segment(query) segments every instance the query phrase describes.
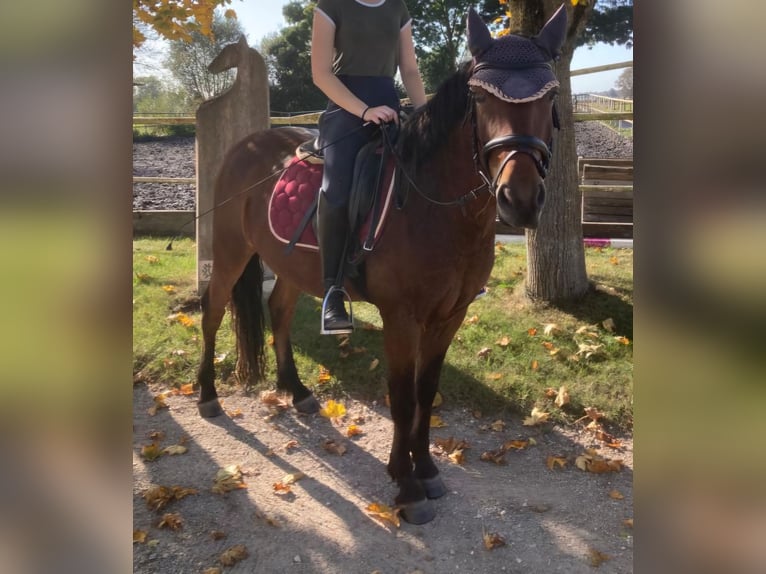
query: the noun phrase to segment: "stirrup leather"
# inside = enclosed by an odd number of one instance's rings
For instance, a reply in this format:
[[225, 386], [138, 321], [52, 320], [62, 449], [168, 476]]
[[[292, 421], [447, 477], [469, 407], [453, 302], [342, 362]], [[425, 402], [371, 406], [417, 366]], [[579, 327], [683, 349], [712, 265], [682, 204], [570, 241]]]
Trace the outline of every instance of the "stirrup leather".
[[[324, 297], [321, 312], [321, 321], [320, 334], [325, 335], [353, 333], [353, 309], [350, 296], [346, 290], [342, 287], [332, 286], [327, 292]], [[349, 311], [348, 313], [351, 326], [347, 328], [333, 329], [327, 330], [325, 323], [325, 313], [327, 309], [327, 304], [330, 297], [335, 291], [340, 291], [348, 302], [349, 306]]]

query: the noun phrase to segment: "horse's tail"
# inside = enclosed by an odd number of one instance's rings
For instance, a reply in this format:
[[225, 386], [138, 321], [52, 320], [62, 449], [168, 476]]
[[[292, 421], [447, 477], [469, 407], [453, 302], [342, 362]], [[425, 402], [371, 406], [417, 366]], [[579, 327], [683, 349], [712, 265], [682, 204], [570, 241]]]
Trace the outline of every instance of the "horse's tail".
[[259, 256], [255, 254], [249, 261], [233, 288], [231, 302], [231, 309], [233, 320], [233, 327], [236, 335], [238, 355], [236, 367], [236, 374], [240, 382], [248, 389], [257, 381], [263, 379], [265, 373], [264, 340], [264, 311], [262, 301], [262, 291], [264, 275], [262, 264]]

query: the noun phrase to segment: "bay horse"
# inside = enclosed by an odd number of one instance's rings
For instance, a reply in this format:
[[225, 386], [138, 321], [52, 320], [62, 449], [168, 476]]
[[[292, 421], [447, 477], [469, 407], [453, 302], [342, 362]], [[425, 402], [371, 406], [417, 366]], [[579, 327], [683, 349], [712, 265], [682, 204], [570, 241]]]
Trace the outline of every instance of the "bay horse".
[[[468, 45], [475, 57], [442, 84], [430, 101], [402, 123], [396, 149], [408, 194], [403, 207], [389, 211], [381, 238], [364, 262], [363, 281], [345, 281], [352, 299], [373, 303], [381, 314], [394, 433], [387, 471], [400, 488], [395, 500], [405, 520], [420, 524], [432, 520], [436, 514], [428, 499], [443, 496], [447, 490], [429, 453], [429, 427], [431, 410], [446, 353], [471, 304], [488, 279], [493, 266], [496, 211], [502, 220], [514, 226], [535, 228], [544, 198], [544, 184], [554, 129], [553, 84], [521, 104], [503, 94], [512, 89], [477, 73], [481, 70], [503, 70], [504, 39], [494, 39], [473, 10], [468, 19]], [[290, 326], [301, 291], [320, 298], [323, 293], [318, 253], [297, 248], [286, 255], [284, 245], [271, 234], [266, 211], [276, 179], [300, 144], [316, 136], [315, 132], [296, 127], [285, 127], [256, 132], [229, 150], [216, 181], [213, 245], [214, 265], [210, 282], [202, 297], [203, 356], [198, 373], [200, 414], [205, 418], [222, 414], [214, 384], [215, 336], [230, 300], [238, 348], [237, 373], [246, 384], [264, 375], [264, 311], [262, 303], [263, 261], [277, 274], [268, 303], [277, 368], [277, 387], [292, 394], [294, 407], [302, 413], [315, 413], [320, 405], [298, 376], [290, 343]], [[549, 60], [564, 36], [549, 29], [554, 16], [535, 39], [517, 38], [549, 49], [544, 55]], [[526, 62], [527, 68], [513, 67], [514, 73], [522, 76], [537, 64]]]

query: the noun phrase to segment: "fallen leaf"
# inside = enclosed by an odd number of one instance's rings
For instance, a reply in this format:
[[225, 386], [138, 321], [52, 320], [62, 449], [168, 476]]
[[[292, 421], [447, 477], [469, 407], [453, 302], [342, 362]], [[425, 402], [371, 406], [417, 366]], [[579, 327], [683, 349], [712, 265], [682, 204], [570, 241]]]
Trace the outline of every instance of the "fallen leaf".
[[249, 555], [247, 549], [244, 545], [240, 544], [231, 547], [224, 551], [219, 557], [220, 563], [225, 566], [232, 566]]
[[172, 446], [165, 447], [162, 451], [162, 453], [170, 455], [174, 455], [183, 454], [187, 452], [187, 447], [180, 445], [170, 445]]
[[136, 277], [139, 283], [140, 282], [146, 282], [149, 278], [150, 277], [148, 274], [135, 272]]
[[440, 416], [436, 415], [431, 415], [430, 420], [430, 425], [429, 423], [430, 428], [442, 428], [448, 426], [442, 419]]
[[545, 396], [548, 398], [553, 398], [557, 396], [558, 392], [556, 389], [552, 388], [547, 388], [545, 391]]
[[151, 264], [154, 264], [159, 263], [159, 258], [155, 256], [151, 255], [147, 255], [145, 258], [145, 260]]
[[270, 407], [275, 407], [279, 409], [288, 409], [290, 405], [286, 397], [273, 390], [268, 391], [264, 391], [260, 393], [259, 398], [262, 403]]
[[491, 348], [487, 347], [484, 347], [477, 352], [477, 357], [482, 358], [488, 358], [491, 353]]
[[238, 409], [232, 411], [230, 410], [225, 410], [226, 414], [231, 418], [240, 418], [244, 416], [243, 412], [240, 408], [236, 408]]
[[296, 448], [300, 445], [299, 444], [297, 440], [292, 439], [288, 441], [284, 444], [282, 448], [287, 452], [292, 449]]
[[622, 336], [618, 336], [614, 338], [621, 344], [625, 345], [629, 345], [630, 344], [630, 340], [626, 337]]
[[543, 347], [550, 351], [555, 349], [555, 345], [551, 342], [547, 341], [543, 341], [545, 342], [542, 342]]
[[388, 507], [387, 505], [380, 503], [372, 503], [367, 506], [365, 510], [372, 516], [383, 522], [388, 522], [398, 528], [400, 527], [400, 522], [399, 515], [400, 509], [395, 507], [395, 508]]
[[183, 525], [183, 521], [179, 513], [165, 513], [161, 519], [158, 524], [158, 528], [169, 528], [173, 530], [179, 530]]
[[633, 528], [633, 518], [631, 518], [623, 520], [623, 525], [629, 528]]
[[165, 401], [166, 396], [163, 392], [153, 397], [154, 404], [147, 411], [150, 416], [155, 416], [158, 410], [163, 409], [169, 408]]
[[496, 340], [496, 344], [502, 348], [507, 348], [510, 344], [510, 338], [506, 336], [503, 336], [502, 338], [497, 341]]
[[153, 461], [162, 456], [163, 452], [160, 448], [158, 444], [154, 443], [142, 446], [141, 451], [141, 457], [148, 461]]
[[507, 451], [508, 450], [513, 449], [522, 450], [528, 447], [531, 443], [527, 440], [508, 440], [503, 445], [503, 449]]
[[171, 285], [163, 285], [162, 288], [164, 291], [170, 294], [177, 292], [175, 286]]
[[531, 412], [530, 416], [525, 418], [522, 424], [525, 426], [534, 426], [548, 421], [549, 413], [541, 411], [536, 407], [534, 407]]
[[190, 317], [184, 313], [179, 312], [167, 316], [167, 319], [172, 322], [177, 322], [186, 327], [191, 327], [195, 325], [195, 321]]
[[466, 325], [475, 324], [479, 322], [479, 318], [477, 314], [471, 317], [466, 319], [465, 318], [464, 324]]
[[145, 544], [150, 547], [156, 547], [159, 543], [159, 539], [151, 539]]
[[291, 486], [283, 483], [284, 482], [277, 482], [273, 484], [273, 489], [276, 494], [286, 494], [291, 493]]
[[609, 492], [609, 497], [616, 500], [620, 500], [624, 499], [624, 495], [623, 495], [618, 491], [614, 489], [613, 490]]
[[364, 432], [356, 425], [352, 424], [347, 428], [346, 433], [347, 437], [351, 438], [352, 437], [361, 435]]
[[209, 567], [204, 570], [203, 570], [202, 574], [222, 574], [222, 570], [218, 567]]
[[588, 548], [588, 560], [591, 566], [595, 567], [599, 567], [602, 563], [610, 559], [610, 556], [599, 551], [593, 548]]
[[484, 546], [487, 550], [491, 550], [498, 547], [506, 545], [506, 541], [503, 537], [496, 533], [489, 533], [485, 531], [483, 534], [483, 540]]
[[612, 256], [611, 258], [610, 256], [610, 263], [613, 265], [617, 265], [619, 264], [619, 260], [616, 256]]
[[502, 378], [503, 374], [499, 372], [493, 372], [495, 373], [490, 373], [486, 375], [486, 378], [490, 380], [498, 380]]
[[554, 403], [560, 408], [561, 408], [570, 402], [570, 397], [567, 389], [565, 386], [561, 386], [558, 391]]
[[163, 431], [153, 430], [148, 434], [148, 438], [149, 438], [154, 442], [159, 442], [165, 439], [165, 432]]
[[147, 538], [148, 532], [143, 530], [137, 529], [133, 529], [133, 543], [145, 543]]
[[434, 438], [434, 443], [443, 453], [448, 454], [458, 450], [462, 450], [470, 448], [468, 442], [464, 440], [457, 440], [451, 436], [447, 439], [438, 437]]
[[612, 318], [608, 318], [603, 321], [602, 320], [602, 325], [607, 332], [613, 333], [616, 329], [616, 325], [613, 319]]
[[212, 530], [210, 533], [211, 538], [214, 540], [220, 540], [226, 537], [226, 533], [220, 530]]
[[375, 358], [371, 361], [368, 370], [371, 371], [375, 370], [378, 367], [379, 363], [379, 359]]
[[341, 456], [347, 451], [347, 447], [341, 443], [337, 443], [334, 439], [326, 439], [321, 445], [324, 450], [332, 454], [335, 454]]
[[341, 403], [333, 400], [329, 400], [323, 409], [320, 410], [320, 415], [330, 419], [336, 419], [341, 417], [346, 414], [346, 410], [345, 406]]
[[603, 348], [603, 344], [594, 344], [578, 343], [578, 350], [576, 354], [584, 356], [586, 359], [596, 355], [601, 354], [601, 349]]
[[296, 472], [294, 473], [288, 474], [284, 476], [281, 482], [286, 485], [290, 485], [295, 483], [300, 480], [307, 476], [302, 472]]
[[211, 490], [215, 493], [219, 494], [223, 494], [236, 489], [248, 488], [242, 479], [242, 470], [238, 465], [234, 464], [225, 467], [218, 470], [214, 481], [214, 485]]
[[459, 465], [463, 465], [465, 461], [464, 452], [462, 449], [458, 449], [448, 454], [448, 458], [454, 463]]
[[187, 384], [181, 385], [179, 389], [180, 394], [187, 396], [192, 395], [196, 392], [194, 391], [193, 387], [193, 383], [189, 383]]
[[536, 336], [537, 332], [537, 328], [529, 328], [527, 332], [529, 336]]
[[318, 383], [322, 384], [330, 382], [332, 378], [330, 371], [325, 366], [319, 365], [319, 374], [317, 379]]
[[533, 371], [538, 370], [539, 366], [539, 364], [537, 360], [535, 360], [537, 359], [533, 360], [531, 364], [531, 368]]
[[487, 451], [483, 452], [480, 456], [480, 460], [488, 462], [492, 462], [498, 465], [503, 465], [507, 463], [504, 458], [507, 451], [502, 448], [496, 450], [492, 451]]
[[502, 420], [499, 419], [490, 424], [491, 431], [492, 430], [496, 432], [500, 432], [504, 430], [506, 425], [506, 423]]
[[575, 463], [577, 467], [584, 471], [599, 474], [609, 472], [619, 472], [622, 467], [622, 461], [618, 459], [609, 459], [600, 455], [593, 449], [586, 449], [585, 453], [577, 457]]
[[432, 404], [432, 407], [435, 408], [440, 407], [443, 402], [442, 394], [437, 391], [435, 394]]
[[553, 323], [545, 324], [543, 331], [544, 335], [549, 336], [553, 336], [561, 332], [561, 328], [557, 324]]
[[530, 446], [536, 446], [537, 444], [536, 440], [532, 437], [531, 437], [527, 439]]
[[591, 418], [593, 421], [597, 421], [599, 418], [603, 418], [603, 413], [599, 412], [596, 407], [584, 407], [585, 417]]
[[563, 468], [566, 466], [567, 462], [566, 458], [563, 457], [553, 456], [552, 455], [547, 457], [546, 464], [549, 470], [554, 470], [556, 466]]

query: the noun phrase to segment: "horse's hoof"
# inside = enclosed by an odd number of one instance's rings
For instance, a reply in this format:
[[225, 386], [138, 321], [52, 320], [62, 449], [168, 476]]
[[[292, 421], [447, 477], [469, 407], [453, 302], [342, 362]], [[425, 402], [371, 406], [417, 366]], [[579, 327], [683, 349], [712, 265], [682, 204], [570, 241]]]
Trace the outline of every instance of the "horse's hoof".
[[312, 393], [299, 401], [293, 401], [293, 405], [298, 412], [306, 414], [312, 414], [317, 413], [320, 409], [320, 405]]
[[418, 501], [401, 505], [401, 515], [404, 520], [409, 523], [418, 525], [427, 523], [433, 520], [436, 515], [436, 511], [428, 499]]
[[219, 416], [223, 414], [224, 412], [220, 404], [219, 400], [216, 398], [207, 401], [198, 403], [198, 408], [200, 415], [204, 418], [211, 418]]
[[442, 497], [448, 492], [445, 484], [441, 477], [438, 474], [432, 478], [418, 479], [425, 492], [428, 499], [436, 499]]

